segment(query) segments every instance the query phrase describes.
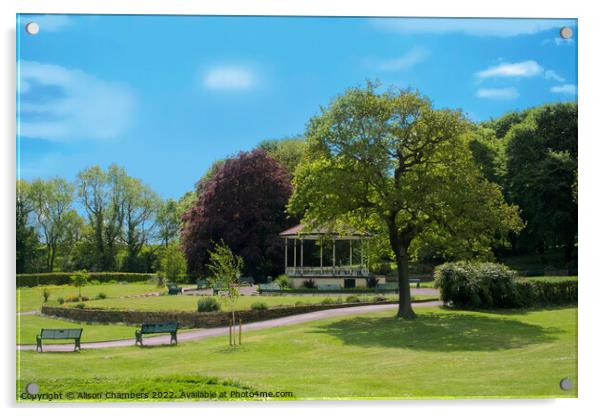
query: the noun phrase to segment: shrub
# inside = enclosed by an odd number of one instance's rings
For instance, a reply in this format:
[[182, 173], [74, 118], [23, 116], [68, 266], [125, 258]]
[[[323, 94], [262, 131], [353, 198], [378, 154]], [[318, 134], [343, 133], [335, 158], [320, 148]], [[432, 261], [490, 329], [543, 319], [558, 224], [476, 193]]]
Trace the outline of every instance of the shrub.
[[443, 301], [456, 307], [473, 309], [530, 307], [536, 305], [548, 305], [572, 303], [576, 303], [578, 296], [578, 281], [518, 281], [515, 277], [515, 273], [505, 266], [491, 263], [462, 263], [449, 263], [439, 266], [435, 273], [435, 287], [440, 288]]
[[81, 288], [89, 283], [89, 275], [87, 271], [86, 270], [82, 270], [74, 273], [70, 278], [72, 282], [73, 285], [78, 288], [78, 292], [80, 300], [82, 297], [81, 292]]
[[72, 294], [65, 296], [64, 302], [75, 302], [79, 301], [79, 297], [76, 295]]
[[57, 297], [57, 301], [60, 305], [64, 304], [65, 300], [63, 297], [59, 297], [58, 299]]
[[329, 298], [324, 298], [321, 302], [321, 304], [326, 305], [333, 304], [336, 302], [333, 299], [328, 297]]
[[83, 309], [85, 308], [85, 304], [83, 303], [79, 303], [75, 305], [76, 308]]
[[197, 311], [200, 312], [206, 312], [219, 311], [221, 307], [221, 306], [219, 302], [215, 297], [208, 296], [200, 299], [199, 300], [197, 304]]
[[159, 261], [158, 276], [172, 282], [184, 282], [186, 279], [186, 260], [182, 251], [179, 245], [171, 244], [165, 249]]
[[360, 303], [361, 301], [359, 297], [354, 295], [350, 295], [352, 296], [347, 296], [346, 301], [348, 303]]
[[455, 262], [457, 263], [446, 263], [437, 267], [435, 273], [435, 287], [440, 289], [443, 302], [460, 308], [475, 309], [518, 307], [523, 305], [517, 286], [516, 273], [503, 264], [483, 263]]
[[387, 301], [387, 298], [385, 296], [379, 295], [377, 295], [372, 298], [372, 302], [380, 302]]
[[50, 292], [48, 288], [44, 288], [42, 292], [43, 299], [43, 303], [47, 303], [50, 297]]
[[302, 301], [297, 301], [296, 303], [295, 301], [295, 306], [302, 306], [306, 304]]
[[263, 302], [255, 302], [249, 307], [253, 310], [267, 310], [268, 308], [268, 307], [267, 303]]
[[285, 274], [281, 274], [276, 278], [274, 282], [278, 284], [281, 288], [286, 289], [284, 288], [289, 288], [289, 279], [287, 275]]
[[102, 292], [100, 292], [96, 295], [96, 299], [100, 300], [104, 299], [108, 298], [107, 297], [106, 293]]
[[522, 306], [545, 305], [573, 304], [578, 302], [578, 281], [532, 281], [517, 282], [517, 288]]
[[312, 279], [308, 279], [308, 280], [303, 281], [303, 287], [307, 289], [316, 289], [317, 287], [316, 283]]

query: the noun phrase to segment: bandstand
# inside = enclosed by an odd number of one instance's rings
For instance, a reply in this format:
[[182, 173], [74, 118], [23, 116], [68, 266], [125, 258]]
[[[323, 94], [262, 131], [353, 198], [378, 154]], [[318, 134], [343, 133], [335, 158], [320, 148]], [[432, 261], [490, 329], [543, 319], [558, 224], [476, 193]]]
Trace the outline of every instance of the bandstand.
[[324, 227], [309, 230], [303, 223], [279, 233], [285, 243], [284, 247], [285, 271], [289, 279], [289, 284], [294, 288], [304, 287], [304, 281], [313, 280], [318, 287], [322, 285], [337, 286], [343, 288], [366, 287], [369, 279], [373, 277], [369, 272], [367, 250], [371, 235], [350, 229], [341, 233], [332, 232]]

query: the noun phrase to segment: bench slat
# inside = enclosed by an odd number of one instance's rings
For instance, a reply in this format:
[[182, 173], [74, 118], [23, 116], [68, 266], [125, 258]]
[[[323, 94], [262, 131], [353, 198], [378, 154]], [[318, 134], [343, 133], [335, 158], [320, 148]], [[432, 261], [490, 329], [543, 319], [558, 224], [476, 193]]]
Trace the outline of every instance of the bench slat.
[[259, 284], [259, 290], [266, 290], [271, 291], [269, 290], [277, 291], [281, 290], [281, 288], [279, 284], [275, 283], [268, 283], [266, 284]]
[[340, 290], [341, 288], [341, 286], [336, 284], [321, 284], [319, 285], [318, 286], [318, 290], [324, 291], [329, 290]]
[[40, 338], [45, 339], [75, 339], [80, 338], [83, 330], [82, 328], [73, 328], [71, 329], [42, 329], [40, 334]]
[[173, 332], [177, 331], [178, 327], [178, 322], [171, 322], [169, 323], [142, 323], [140, 332], [143, 334], [158, 333], [164, 333]]

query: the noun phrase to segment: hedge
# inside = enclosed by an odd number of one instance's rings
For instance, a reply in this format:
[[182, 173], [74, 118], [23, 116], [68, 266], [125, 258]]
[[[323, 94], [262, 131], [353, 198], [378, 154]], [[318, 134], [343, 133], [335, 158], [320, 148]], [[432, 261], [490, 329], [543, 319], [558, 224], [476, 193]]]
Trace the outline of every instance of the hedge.
[[578, 301], [578, 281], [560, 281], [556, 282], [550, 281], [536, 281], [528, 282], [517, 282], [517, 287], [522, 303], [527, 306], [540, 305], [576, 304]]
[[578, 281], [572, 281], [517, 281], [516, 273], [504, 265], [492, 263], [480, 263], [458, 262], [455, 263], [447, 263], [437, 267], [435, 274], [435, 287], [440, 289], [443, 302], [454, 307], [470, 309], [513, 308], [529, 307], [539, 305], [577, 304], [578, 292]]
[[[75, 272], [56, 272], [52, 273], [43, 273], [21, 274], [16, 274], [16, 283], [17, 287], [32, 287], [40, 285], [65, 285], [71, 283], [71, 277]], [[102, 283], [113, 281], [138, 282], [143, 282], [157, 276], [151, 273], [136, 273], [114, 272], [89, 272], [89, 277], [91, 281], [96, 280]]]

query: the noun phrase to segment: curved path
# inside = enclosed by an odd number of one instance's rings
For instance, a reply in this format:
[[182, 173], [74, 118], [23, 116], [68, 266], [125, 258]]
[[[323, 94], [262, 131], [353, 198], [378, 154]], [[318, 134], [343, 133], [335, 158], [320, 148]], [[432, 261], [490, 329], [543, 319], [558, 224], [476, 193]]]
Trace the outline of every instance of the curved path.
[[[383, 311], [397, 308], [398, 304], [382, 304], [378, 305], [372, 305], [323, 310], [318, 311], [251, 323], [243, 325], [243, 329], [247, 331], [285, 326], [335, 317], [367, 313]], [[209, 328], [195, 329], [178, 334], [178, 342], [183, 342], [224, 335], [228, 334], [228, 327], [218, 327], [216, 328]], [[84, 343], [81, 344], [82, 349], [90, 349], [123, 347], [135, 345], [133, 338], [129, 339], [102, 342]], [[170, 334], [146, 338], [143, 343], [148, 346], [152, 345], [169, 344], [170, 340]], [[73, 351], [73, 344], [67, 344], [63, 345], [55, 344], [53, 345], [44, 345], [44, 351]], [[439, 301], [431, 301], [429, 302], [419, 302], [412, 305], [414, 308], [439, 306], [443, 303]], [[17, 345], [17, 350], [35, 350], [35, 345]]]

